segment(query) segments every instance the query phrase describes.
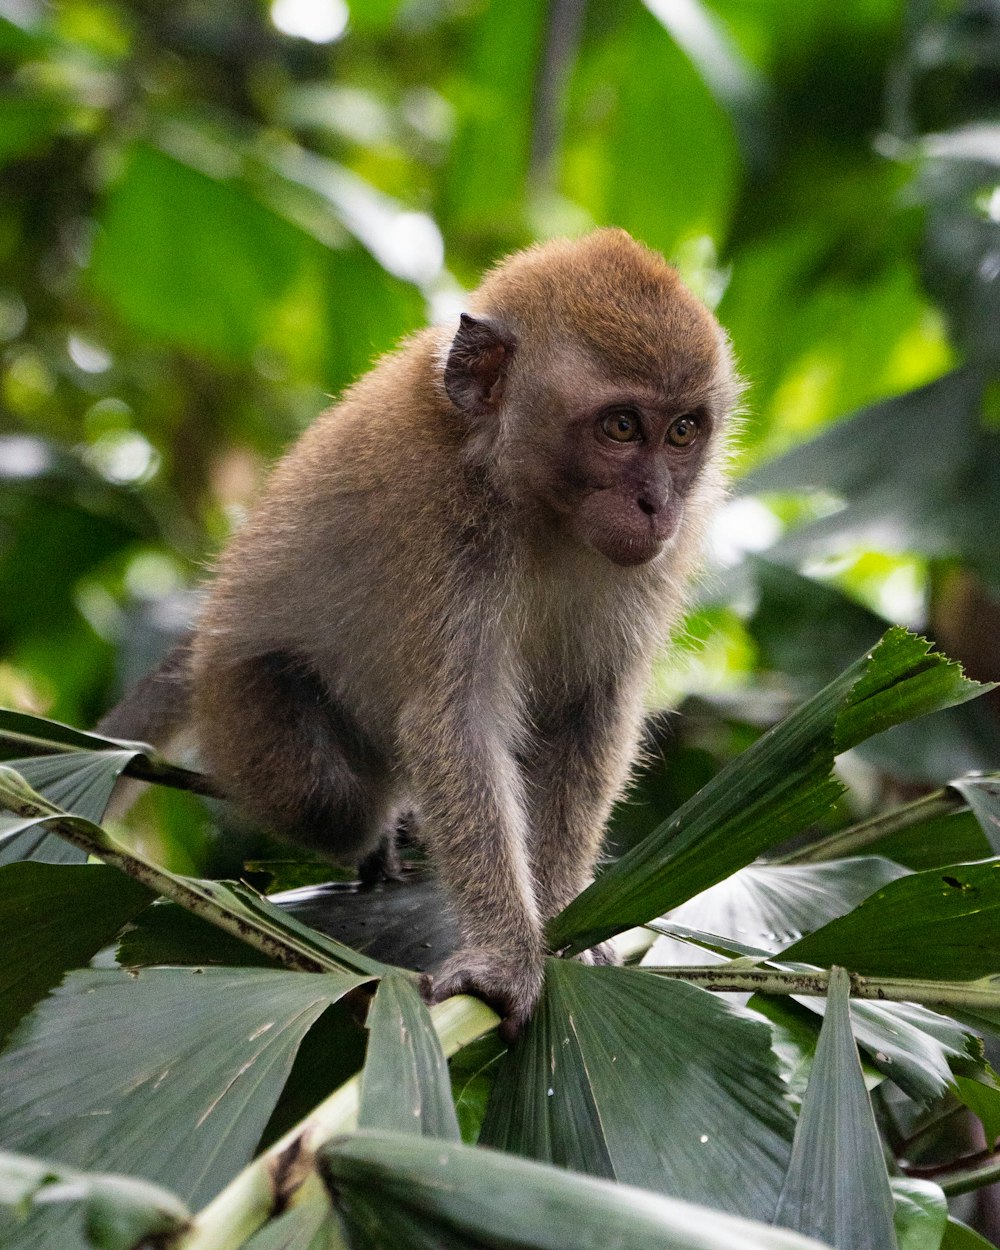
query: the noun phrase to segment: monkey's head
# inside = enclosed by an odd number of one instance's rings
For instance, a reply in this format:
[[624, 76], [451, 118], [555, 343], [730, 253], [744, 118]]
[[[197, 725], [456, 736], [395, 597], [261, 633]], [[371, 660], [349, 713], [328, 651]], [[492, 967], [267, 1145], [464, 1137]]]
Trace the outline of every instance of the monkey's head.
[[600, 230], [579, 240], [547, 243], [513, 256], [490, 274], [471, 299], [472, 316], [464, 314], [448, 355], [444, 378], [447, 395], [470, 423], [469, 446], [514, 499], [548, 515], [562, 532], [621, 566], [645, 564], [667, 549], [692, 516], [705, 516], [720, 495], [725, 423], [739, 392], [725, 336], [711, 314], [692, 296], [666, 261], [618, 230]]

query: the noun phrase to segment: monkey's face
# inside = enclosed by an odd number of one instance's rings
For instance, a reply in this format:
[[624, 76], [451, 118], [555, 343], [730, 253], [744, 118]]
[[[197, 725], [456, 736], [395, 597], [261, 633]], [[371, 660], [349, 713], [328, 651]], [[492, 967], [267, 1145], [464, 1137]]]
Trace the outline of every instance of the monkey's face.
[[609, 376], [609, 371], [586, 353], [570, 350], [551, 352], [544, 368], [534, 363], [513, 373], [505, 420], [507, 452], [520, 487], [553, 516], [560, 531], [619, 566], [644, 565], [668, 549], [690, 523], [692, 501], [707, 488], [713, 496], [718, 484], [717, 466], [727, 410], [732, 404], [729, 363], [721, 339], [699, 358], [674, 359], [666, 377], [647, 381]]
[[680, 528], [687, 499], [706, 461], [713, 434], [713, 419], [707, 406], [654, 403], [650, 398], [627, 393], [568, 422], [559, 459], [563, 486], [562, 512], [574, 537], [618, 565], [640, 565], [653, 559], [670, 544]]

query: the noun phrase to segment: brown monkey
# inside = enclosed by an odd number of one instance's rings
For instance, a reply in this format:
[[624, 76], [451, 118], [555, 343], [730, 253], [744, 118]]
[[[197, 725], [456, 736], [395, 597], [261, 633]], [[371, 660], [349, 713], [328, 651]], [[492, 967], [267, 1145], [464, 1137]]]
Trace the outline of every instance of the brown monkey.
[[[354, 863], [384, 845], [402, 812], [416, 812], [419, 832], [458, 918], [464, 944], [434, 979], [435, 999], [469, 990], [504, 1015], [508, 1036], [529, 1016], [541, 990], [545, 923], [590, 882], [609, 810], [627, 777], [641, 727], [642, 697], [654, 656], [681, 611], [709, 518], [722, 497], [726, 423], [738, 390], [724, 334], [664, 261], [619, 230], [601, 230], [575, 242], [555, 241], [514, 255], [487, 275], [456, 330], [431, 327], [385, 358], [310, 428], [278, 466], [256, 510], [225, 551], [189, 649], [168, 660], [160, 681], [190, 690], [189, 713], [204, 762], [226, 794], [263, 824]], [[120, 735], [142, 733], [133, 716], [113, 714], [105, 727]]]

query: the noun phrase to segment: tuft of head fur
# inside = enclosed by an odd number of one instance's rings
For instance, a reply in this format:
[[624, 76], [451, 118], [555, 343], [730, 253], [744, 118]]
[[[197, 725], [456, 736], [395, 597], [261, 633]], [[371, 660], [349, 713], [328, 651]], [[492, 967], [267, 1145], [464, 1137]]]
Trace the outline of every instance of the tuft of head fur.
[[686, 288], [672, 265], [620, 229], [606, 228], [574, 240], [560, 239], [538, 244], [508, 258], [488, 273], [471, 300], [474, 310], [483, 310], [512, 327], [524, 341], [552, 347], [565, 343], [582, 344], [601, 367], [622, 378], [654, 386], [676, 385], [715, 368], [721, 339], [715, 319]]

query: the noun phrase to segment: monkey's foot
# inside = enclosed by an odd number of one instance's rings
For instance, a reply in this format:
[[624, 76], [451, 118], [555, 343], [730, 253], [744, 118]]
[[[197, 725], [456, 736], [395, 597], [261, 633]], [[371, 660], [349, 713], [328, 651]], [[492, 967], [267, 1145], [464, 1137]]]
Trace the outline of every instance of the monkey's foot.
[[512, 959], [508, 954], [482, 948], [464, 948], [446, 961], [434, 977], [430, 1001], [437, 1003], [457, 994], [468, 993], [480, 998], [503, 1018], [499, 1031], [503, 1040], [509, 1043], [514, 1041], [530, 1017], [541, 994], [543, 979], [543, 964], [540, 956], [537, 960]]
[[383, 837], [378, 847], [363, 859], [358, 866], [359, 880], [363, 886], [372, 886], [387, 881], [400, 881], [404, 879], [395, 830]]

